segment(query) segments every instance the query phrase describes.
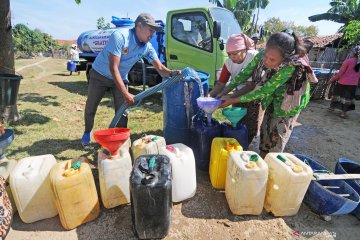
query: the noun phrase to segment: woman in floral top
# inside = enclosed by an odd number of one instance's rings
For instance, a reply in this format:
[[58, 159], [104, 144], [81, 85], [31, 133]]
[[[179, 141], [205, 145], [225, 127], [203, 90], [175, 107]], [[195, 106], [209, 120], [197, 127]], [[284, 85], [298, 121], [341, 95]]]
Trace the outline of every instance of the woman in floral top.
[[309, 82], [314, 79], [314, 75], [308, 61], [303, 43], [299, 39], [290, 29], [284, 32], [276, 33], [269, 38], [264, 51], [260, 51], [250, 64], [232, 80], [223, 93], [228, 93], [235, 87], [246, 80], [251, 76], [257, 87], [252, 91], [237, 98], [226, 97], [222, 97], [223, 102], [221, 107], [224, 107], [241, 102], [250, 102], [256, 100], [261, 100], [262, 110], [266, 110], [260, 131], [260, 154], [263, 158], [269, 152], [282, 152], [284, 149], [293, 129], [293, 125], [296, 120], [299, 113], [307, 104], [310, 98], [309, 93], [310, 89]]

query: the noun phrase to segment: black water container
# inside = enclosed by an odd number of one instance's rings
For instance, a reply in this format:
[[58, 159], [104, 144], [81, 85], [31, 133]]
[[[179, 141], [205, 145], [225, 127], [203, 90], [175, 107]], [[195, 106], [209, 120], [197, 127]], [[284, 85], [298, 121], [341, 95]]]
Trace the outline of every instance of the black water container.
[[169, 158], [163, 155], [142, 155], [136, 159], [130, 178], [131, 204], [132, 219], [135, 233], [139, 239], [159, 238], [163, 238], [168, 234], [170, 226], [172, 205], [172, 191], [171, 166]]
[[190, 130], [190, 146], [194, 152], [196, 167], [200, 170], [205, 171], [209, 171], [209, 166], [211, 149], [211, 145], [213, 138], [217, 137], [221, 137], [221, 128], [220, 123], [216, 120], [212, 118], [211, 120], [211, 124], [208, 123], [205, 115], [201, 112], [193, 117], [192, 122], [192, 126]]
[[0, 74], [0, 106], [16, 105], [18, 94], [19, 89], [20, 81], [22, 78], [22, 76], [15, 75], [11, 74]]
[[221, 123], [221, 127], [222, 137], [229, 138], [235, 138], [240, 144], [242, 146], [243, 150], [248, 150], [248, 131], [246, 125], [245, 125], [240, 122], [238, 122], [236, 127], [234, 128], [227, 122], [226, 121]]

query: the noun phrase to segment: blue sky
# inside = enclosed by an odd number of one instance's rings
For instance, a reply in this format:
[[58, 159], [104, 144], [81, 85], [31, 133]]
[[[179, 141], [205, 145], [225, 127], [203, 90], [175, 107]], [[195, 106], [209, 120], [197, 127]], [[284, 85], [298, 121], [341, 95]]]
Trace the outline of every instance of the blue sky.
[[[12, 17], [12, 25], [19, 23], [23, 23], [32, 29], [37, 28], [44, 32], [48, 33], [56, 39], [76, 39], [83, 32], [96, 28], [97, 18], [104, 17], [107, 23], [111, 21], [111, 16], [136, 18], [137, 15], [142, 12], [149, 12], [157, 19], [165, 20], [167, 11], [172, 9], [212, 5], [206, 0], [134, 0], [130, 1], [118, 0], [83, 0], [80, 5], [75, 4], [74, 0], [11, 0], [10, 5]], [[270, 3], [266, 9], [260, 11], [260, 23], [272, 17], [278, 17], [284, 21], [292, 21], [297, 25], [305, 25], [303, 26], [316, 25], [319, 29], [319, 35], [325, 35], [334, 34], [341, 25], [330, 21], [310, 22], [308, 16], [325, 12], [330, 8], [329, 4], [330, 0], [270, 0]]]

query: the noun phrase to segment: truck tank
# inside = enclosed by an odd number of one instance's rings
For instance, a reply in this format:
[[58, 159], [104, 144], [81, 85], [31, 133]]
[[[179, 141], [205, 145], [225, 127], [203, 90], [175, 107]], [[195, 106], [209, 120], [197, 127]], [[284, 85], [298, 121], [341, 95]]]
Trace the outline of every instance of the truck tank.
[[[115, 25], [115, 28], [111, 28], [103, 29], [92, 30], [81, 33], [77, 40], [78, 47], [82, 53], [81, 52], [79, 56], [89, 60], [89, 58], [95, 58], [99, 52], [101, 52], [107, 43], [109, 38], [114, 31], [120, 28], [127, 28], [127, 29], [135, 27], [135, 22], [128, 18], [118, 18], [113, 16], [111, 23]], [[164, 62], [165, 31], [161, 32], [156, 32], [150, 41], [157, 53], [161, 62]], [[160, 20], [156, 20], [156, 22], [164, 27], [166, 25]]]
[[[103, 29], [92, 30], [81, 33], [77, 40], [78, 47], [81, 51], [79, 55], [82, 58], [87, 60], [86, 67], [87, 78], [89, 81], [89, 71], [93, 62], [98, 54], [100, 53], [107, 43], [112, 33], [118, 29], [129, 29], [135, 27], [135, 22], [128, 18], [118, 18], [113, 16], [111, 21], [115, 26], [115, 28], [111, 28]], [[161, 62], [165, 64], [165, 23], [161, 20], [155, 20], [159, 25], [163, 26], [163, 32], [156, 32], [151, 39], [150, 42], [154, 48]], [[142, 64], [139, 62], [137, 62], [129, 73], [129, 82], [136, 85], [143, 84], [143, 73]], [[152, 86], [160, 83], [162, 78], [150, 64], [146, 63], [146, 80], [148, 85]]]

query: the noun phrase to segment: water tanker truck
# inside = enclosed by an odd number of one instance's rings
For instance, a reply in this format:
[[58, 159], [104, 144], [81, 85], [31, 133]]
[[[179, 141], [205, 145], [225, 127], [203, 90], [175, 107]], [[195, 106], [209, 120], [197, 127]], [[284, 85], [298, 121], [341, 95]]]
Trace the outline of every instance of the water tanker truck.
[[[206, 72], [210, 74], [210, 79], [209, 84], [212, 88], [220, 75], [221, 69], [227, 57], [225, 46], [228, 38], [233, 34], [241, 32], [241, 29], [233, 13], [223, 8], [208, 6], [210, 7], [202, 7], [172, 10], [167, 13], [166, 23], [161, 21], [156, 21], [164, 27], [162, 32], [156, 32], [152, 38], [151, 42], [157, 52], [160, 60], [171, 69], [183, 69], [187, 67]], [[83, 70], [86, 70], [87, 78], [92, 63], [95, 59], [98, 53], [103, 49], [112, 33], [118, 28], [134, 28], [134, 20], [113, 17], [112, 23], [117, 27], [114, 28], [95, 30], [85, 32], [80, 35], [77, 40], [79, 49], [81, 50], [80, 57], [86, 60], [83, 65]], [[152, 65], [141, 59], [131, 70], [128, 75], [129, 83], [137, 85], [142, 84], [155, 85], [162, 81], [161, 77], [152, 66]]]

